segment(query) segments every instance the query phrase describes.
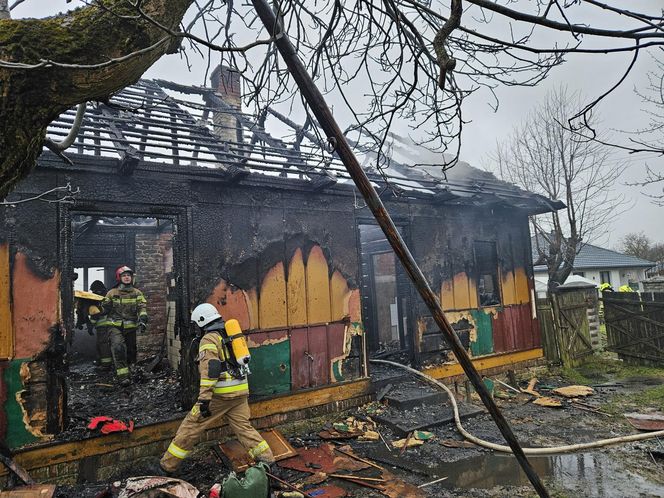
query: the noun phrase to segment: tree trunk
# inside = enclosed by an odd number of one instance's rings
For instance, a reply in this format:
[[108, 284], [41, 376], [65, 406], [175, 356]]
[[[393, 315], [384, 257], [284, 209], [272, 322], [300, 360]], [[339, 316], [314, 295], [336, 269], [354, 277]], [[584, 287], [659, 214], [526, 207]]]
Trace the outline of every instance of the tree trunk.
[[11, 18], [8, 2], [8, 0], [0, 0], [0, 20], [7, 19]]
[[[96, 65], [145, 50], [125, 60], [95, 68], [44, 65], [34, 68], [0, 66], [0, 123], [4, 132], [0, 135], [0, 199], [4, 198], [18, 182], [32, 170], [42, 149], [48, 124], [64, 111], [81, 102], [106, 99], [115, 92], [137, 81], [146, 70], [165, 53], [172, 52], [176, 38], [147, 20], [140, 18], [134, 7], [125, 0], [106, 0], [103, 8], [96, 6], [85, 7], [52, 18], [36, 19], [0, 20], [0, 61], [34, 65], [46, 60], [62, 64]], [[146, 0], [141, 3], [143, 11], [153, 19], [170, 30], [177, 31], [179, 23], [193, 0]]]

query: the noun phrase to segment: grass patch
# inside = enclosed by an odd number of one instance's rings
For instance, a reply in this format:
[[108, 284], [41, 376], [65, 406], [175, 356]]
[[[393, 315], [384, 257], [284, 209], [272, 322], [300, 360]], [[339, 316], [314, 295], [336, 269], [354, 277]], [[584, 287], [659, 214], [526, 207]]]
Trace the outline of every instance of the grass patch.
[[586, 359], [583, 363], [576, 367], [553, 367], [549, 369], [549, 374], [560, 376], [568, 382], [579, 384], [586, 384], [633, 377], [664, 377], [664, 368], [660, 368], [629, 365], [622, 361], [616, 358], [614, 354], [608, 353], [594, 355]]
[[578, 368], [587, 377], [606, 376], [614, 378], [643, 377], [664, 377], [664, 368], [660, 368], [641, 366], [635, 366], [627, 364], [621, 360], [604, 356], [594, 356]]
[[651, 387], [635, 393], [619, 395], [614, 396], [611, 400], [603, 404], [601, 409], [613, 415], [620, 415], [626, 412], [637, 411], [642, 411], [649, 408], [664, 411], [664, 385]]
[[592, 379], [583, 374], [579, 369], [566, 367], [561, 369], [559, 375], [568, 382], [574, 384], [580, 384], [584, 385], [592, 382]]

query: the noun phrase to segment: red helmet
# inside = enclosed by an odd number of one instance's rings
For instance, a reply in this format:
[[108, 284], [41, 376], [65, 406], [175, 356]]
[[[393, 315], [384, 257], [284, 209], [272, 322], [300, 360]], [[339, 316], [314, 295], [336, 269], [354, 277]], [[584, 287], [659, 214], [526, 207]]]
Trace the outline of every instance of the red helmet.
[[125, 265], [118, 267], [115, 274], [116, 276], [116, 281], [119, 282], [121, 281], [121, 275], [124, 273], [129, 273], [133, 275], [134, 271], [129, 267]]

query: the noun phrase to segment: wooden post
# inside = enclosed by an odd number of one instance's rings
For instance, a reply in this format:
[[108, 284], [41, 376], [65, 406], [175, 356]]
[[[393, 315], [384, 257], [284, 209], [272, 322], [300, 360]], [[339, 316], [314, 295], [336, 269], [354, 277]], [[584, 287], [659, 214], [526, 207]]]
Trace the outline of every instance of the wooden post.
[[403, 240], [390, 216], [351, 149], [343, 133], [336, 122], [322, 95], [318, 90], [296, 53], [294, 48], [268, 3], [264, 0], [251, 0], [269, 34], [275, 38], [275, 43], [290, 72], [297, 84], [301, 93], [327, 135], [328, 140], [343, 162], [358, 189], [361, 193], [406, 271], [429, 309], [460, 364], [510, 447], [522, 468], [540, 497], [550, 497], [538, 475], [528, 461], [516, 437], [488, 391], [467, 353], [446, 317], [437, 298]]

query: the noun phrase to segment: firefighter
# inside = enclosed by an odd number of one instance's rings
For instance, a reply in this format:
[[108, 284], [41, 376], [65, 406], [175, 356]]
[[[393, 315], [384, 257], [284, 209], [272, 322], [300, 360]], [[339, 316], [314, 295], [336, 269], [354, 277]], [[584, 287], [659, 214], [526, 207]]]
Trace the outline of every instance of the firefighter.
[[89, 320], [93, 327], [96, 335], [96, 345], [98, 362], [96, 368], [100, 371], [106, 371], [112, 366], [113, 362], [112, 354], [109, 339], [109, 331], [107, 326], [99, 325], [104, 322], [104, 313], [100, 305], [92, 305], [88, 308]]
[[[107, 326], [100, 326], [99, 323], [104, 316], [101, 306], [93, 305], [88, 308], [89, 321], [94, 328], [96, 339], [96, 345], [99, 370], [107, 370], [112, 366], [113, 362], [109, 339], [109, 331]], [[95, 280], [90, 286], [90, 291], [102, 297], [106, 296], [107, 290], [105, 286], [100, 280]]]
[[604, 282], [606, 283], [602, 283], [599, 287], [600, 292], [612, 292], [614, 291], [611, 285], [611, 284]]
[[148, 322], [147, 307], [147, 302], [142, 292], [134, 287], [134, 271], [127, 266], [121, 266], [116, 271], [116, 279], [117, 283], [106, 295], [101, 304], [103, 316], [97, 321], [96, 326], [107, 328], [113, 362], [116, 370], [116, 375], [120, 384], [125, 387], [131, 384], [129, 372], [127, 353], [127, 335], [135, 333], [137, 329], [141, 332], [145, 331]]
[[207, 428], [218, 425], [224, 417], [238, 439], [253, 459], [270, 464], [274, 463], [274, 457], [268, 444], [252, 426], [249, 421], [250, 413], [248, 402], [248, 384], [246, 374], [231, 367], [232, 353], [230, 346], [224, 339], [224, 322], [214, 306], [206, 303], [196, 307], [190, 319], [197, 324], [198, 330], [203, 336], [200, 342], [197, 360], [199, 364], [200, 384], [198, 400], [182, 422], [175, 437], [162, 457], [159, 470], [166, 474], [171, 474], [175, 472], [184, 458], [188, 455]]

